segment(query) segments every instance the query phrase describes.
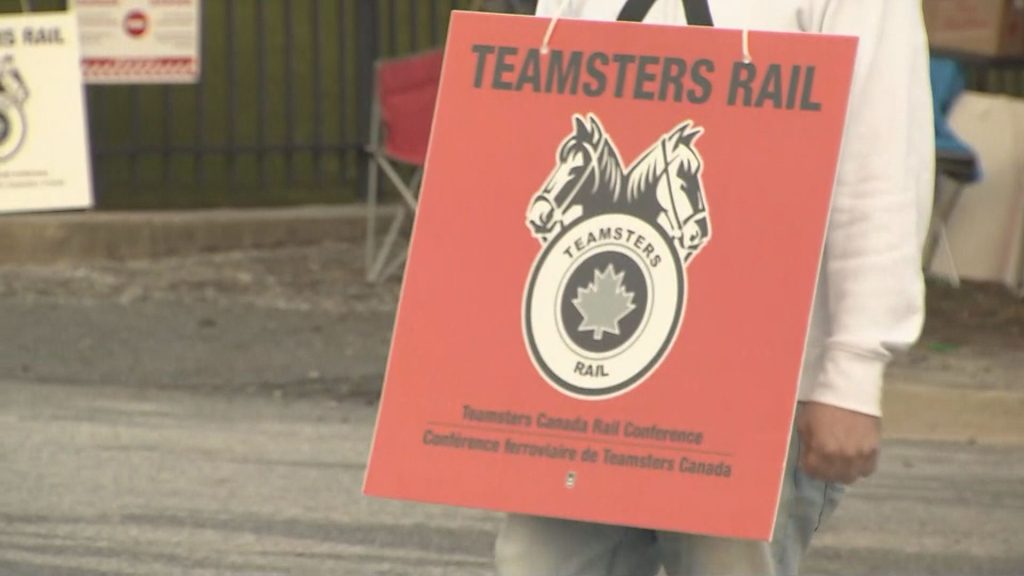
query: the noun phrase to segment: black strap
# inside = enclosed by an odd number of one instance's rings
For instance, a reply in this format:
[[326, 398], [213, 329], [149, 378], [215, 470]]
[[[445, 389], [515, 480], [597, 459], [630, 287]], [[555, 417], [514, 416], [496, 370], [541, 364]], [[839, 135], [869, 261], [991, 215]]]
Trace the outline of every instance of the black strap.
[[688, 24], [698, 26], [714, 27], [714, 25], [708, 2], [708, 0], [683, 0]]
[[[684, 7], [688, 24], [698, 26], [714, 26], [707, 0], [683, 0]], [[656, 0], [627, 0], [618, 17], [618, 21], [642, 22]]]
[[619, 21], [642, 22], [648, 13], [655, 0], [627, 0], [620, 13], [617, 19]]

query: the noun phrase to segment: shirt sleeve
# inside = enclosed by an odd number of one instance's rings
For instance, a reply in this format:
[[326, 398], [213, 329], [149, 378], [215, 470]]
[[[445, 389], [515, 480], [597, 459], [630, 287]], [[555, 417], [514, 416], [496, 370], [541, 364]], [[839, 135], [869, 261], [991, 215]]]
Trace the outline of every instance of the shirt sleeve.
[[859, 44], [846, 128], [833, 199], [822, 270], [830, 325], [822, 372], [802, 398], [872, 415], [881, 415], [882, 377], [893, 352], [910, 347], [918, 338], [924, 317], [924, 285], [920, 253], [930, 217], [934, 180], [934, 137], [926, 36], [919, 2], [907, 0], [820, 0], [821, 32], [857, 36]]

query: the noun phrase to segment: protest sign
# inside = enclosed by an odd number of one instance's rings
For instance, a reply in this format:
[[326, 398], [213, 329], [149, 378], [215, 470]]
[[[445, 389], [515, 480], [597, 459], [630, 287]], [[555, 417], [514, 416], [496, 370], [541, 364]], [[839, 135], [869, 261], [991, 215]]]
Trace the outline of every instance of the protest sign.
[[540, 46], [550, 21], [538, 18], [455, 13], [452, 22], [425, 176], [365, 488], [372, 495], [625, 525], [752, 539], [768, 539], [773, 529], [848, 98], [857, 41], [848, 38], [716, 29], [560, 20], [546, 52]]
[[89, 146], [87, 136], [77, 28], [74, 16], [64, 13], [36, 13], [0, 17], [0, 213], [86, 208], [92, 204]]

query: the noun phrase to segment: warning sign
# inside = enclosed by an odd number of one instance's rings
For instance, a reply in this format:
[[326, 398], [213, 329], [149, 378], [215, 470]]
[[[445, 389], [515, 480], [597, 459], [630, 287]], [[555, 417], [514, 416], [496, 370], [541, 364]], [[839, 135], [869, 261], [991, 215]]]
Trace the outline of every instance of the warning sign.
[[75, 9], [80, 23], [83, 53], [83, 73], [87, 82], [96, 84], [185, 83], [198, 83], [200, 75], [201, 9], [200, 0], [75, 0]]

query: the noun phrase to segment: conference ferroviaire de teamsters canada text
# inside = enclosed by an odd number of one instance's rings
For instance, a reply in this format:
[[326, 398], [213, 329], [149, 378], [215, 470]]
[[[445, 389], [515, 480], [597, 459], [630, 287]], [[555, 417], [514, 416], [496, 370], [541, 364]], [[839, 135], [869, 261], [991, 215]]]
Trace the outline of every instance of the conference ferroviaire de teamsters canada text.
[[460, 422], [432, 422], [423, 430], [421, 441], [427, 446], [515, 456], [530, 457], [600, 465], [702, 475], [727, 479], [732, 476], [733, 469], [727, 455], [704, 450], [705, 435], [703, 431], [666, 428], [662, 426], [625, 419], [589, 419], [578, 416], [569, 417], [546, 412], [528, 413], [475, 407], [463, 404]]

